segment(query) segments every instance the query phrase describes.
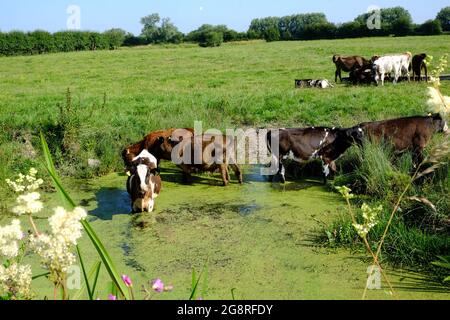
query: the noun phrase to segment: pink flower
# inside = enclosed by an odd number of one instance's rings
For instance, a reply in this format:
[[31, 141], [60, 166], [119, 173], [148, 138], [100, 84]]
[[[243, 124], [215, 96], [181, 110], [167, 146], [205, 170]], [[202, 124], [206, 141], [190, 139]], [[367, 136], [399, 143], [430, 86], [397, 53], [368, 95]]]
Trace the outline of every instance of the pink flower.
[[156, 279], [152, 281], [152, 288], [155, 292], [160, 293], [162, 293], [164, 290], [164, 284], [161, 279]]
[[109, 294], [108, 299], [108, 300], [112, 301], [116, 301], [117, 299], [117, 297], [111, 294]]
[[132, 282], [131, 278], [125, 275], [121, 275], [123, 276], [121, 277], [123, 281], [127, 287], [132, 287]]

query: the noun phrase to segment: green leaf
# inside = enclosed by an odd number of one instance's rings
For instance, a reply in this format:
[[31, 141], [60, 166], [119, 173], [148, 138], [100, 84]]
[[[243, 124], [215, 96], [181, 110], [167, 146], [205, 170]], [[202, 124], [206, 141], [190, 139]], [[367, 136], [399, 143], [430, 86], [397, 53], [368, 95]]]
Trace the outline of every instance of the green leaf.
[[[117, 272], [110, 256], [99, 238], [93, 229], [87, 221], [83, 220], [81, 222], [88, 236], [92, 242], [105, 266], [114, 284], [125, 299], [130, 300], [130, 293], [128, 289]], [[62, 199], [71, 210], [76, 207], [75, 203], [63, 187], [55, 168], [48, 145], [42, 132], [40, 134], [42, 147], [45, 159], [46, 168], [50, 175], [58, 192]]]
[[93, 295], [92, 291], [90, 287], [89, 280], [86, 271], [79, 246], [77, 245], [76, 247], [80, 262], [82, 269], [85, 282], [88, 294], [89, 299], [92, 301], [93, 299]]
[[32, 277], [32, 280], [35, 280], [40, 278], [49, 276], [50, 274], [50, 272], [48, 272]]

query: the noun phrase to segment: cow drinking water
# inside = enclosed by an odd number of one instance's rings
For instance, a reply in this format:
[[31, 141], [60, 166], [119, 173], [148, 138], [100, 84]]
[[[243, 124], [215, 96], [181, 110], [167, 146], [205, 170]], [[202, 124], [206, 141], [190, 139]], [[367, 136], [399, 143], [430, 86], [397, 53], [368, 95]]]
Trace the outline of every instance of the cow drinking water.
[[144, 212], [153, 212], [155, 200], [160, 193], [162, 184], [161, 179], [157, 172], [157, 159], [145, 149], [137, 157], [133, 158], [131, 164], [128, 168], [128, 171], [130, 175], [127, 182], [127, 190], [131, 198], [131, 205], [133, 213]]

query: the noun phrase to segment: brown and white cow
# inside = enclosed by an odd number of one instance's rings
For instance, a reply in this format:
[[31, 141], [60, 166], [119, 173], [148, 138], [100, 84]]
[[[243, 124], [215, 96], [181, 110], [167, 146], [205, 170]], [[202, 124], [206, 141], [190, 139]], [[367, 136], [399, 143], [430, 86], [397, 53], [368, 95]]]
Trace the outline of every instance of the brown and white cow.
[[[285, 169], [282, 161], [289, 159], [301, 163], [305, 163], [317, 159], [322, 160], [325, 183], [330, 173], [330, 169], [336, 172], [336, 166], [334, 162], [355, 142], [360, 142], [362, 138], [362, 130], [358, 127], [348, 129], [319, 127], [313, 127], [309, 128], [289, 129], [282, 129], [277, 132], [269, 131], [267, 138], [268, 145], [274, 159], [279, 165], [279, 175], [283, 184], [286, 181], [285, 176]], [[271, 145], [273, 141], [279, 141], [279, 152], [278, 155]], [[326, 147], [334, 143], [336, 147], [331, 149]]]
[[391, 142], [397, 152], [412, 151], [415, 165], [420, 164], [423, 160], [423, 151], [430, 141], [434, 134], [448, 131], [448, 125], [444, 119], [438, 114], [423, 117], [418, 116], [374, 122], [361, 123], [359, 127], [363, 130], [365, 137], [374, 141], [379, 141], [383, 140]]
[[341, 82], [342, 82], [342, 71], [347, 72], [351, 72], [357, 69], [363, 68], [365, 65], [369, 65], [371, 62], [364, 58], [360, 56], [348, 56], [346, 57], [338, 55], [334, 55], [332, 60], [333, 62], [336, 66], [335, 78], [335, 82], [337, 82], [337, 78], [339, 77]]
[[213, 135], [209, 134], [195, 135], [190, 132], [186, 132], [181, 129], [174, 132], [172, 137], [167, 138], [163, 143], [163, 148], [171, 152], [173, 162], [183, 169], [183, 179], [188, 182], [192, 180], [192, 173], [211, 172], [220, 172], [224, 186], [227, 186], [231, 180], [228, 167], [232, 168], [241, 185], [243, 182], [243, 175], [241, 169], [236, 161], [236, 156], [235, 139], [221, 134]]
[[157, 159], [146, 150], [145, 150], [132, 160], [128, 168], [130, 175], [127, 181], [127, 190], [131, 198], [131, 205], [133, 213], [148, 212], [152, 212], [154, 208], [155, 200], [159, 195], [161, 191], [162, 183], [161, 178], [157, 171]]

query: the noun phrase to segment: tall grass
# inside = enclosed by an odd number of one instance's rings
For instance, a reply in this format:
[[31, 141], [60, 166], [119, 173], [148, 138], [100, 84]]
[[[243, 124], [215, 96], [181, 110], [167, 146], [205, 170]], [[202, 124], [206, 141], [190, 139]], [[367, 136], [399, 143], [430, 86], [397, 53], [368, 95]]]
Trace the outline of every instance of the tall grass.
[[[365, 201], [375, 205], [382, 204], [385, 209], [381, 215], [379, 224], [370, 232], [369, 238], [374, 249], [378, 245], [377, 241], [382, 237], [390, 219], [391, 210], [395, 205], [399, 196], [404, 190], [408, 190], [393, 220], [384, 242], [382, 260], [397, 265], [436, 270], [430, 264], [438, 256], [448, 254], [450, 249], [449, 224], [449, 184], [448, 165], [441, 167], [426, 177], [413, 181], [412, 174], [415, 170], [409, 152], [399, 155], [394, 153], [389, 145], [366, 142], [363, 148], [353, 148], [340, 162], [340, 172], [332, 184], [336, 186], [344, 185], [348, 186], [355, 192], [360, 195], [356, 202]], [[339, 246], [360, 247], [360, 241], [357, 233], [352, 225], [352, 220], [347, 216], [342, 216], [326, 228], [323, 240], [333, 246]], [[436, 139], [436, 144], [447, 136]]]

